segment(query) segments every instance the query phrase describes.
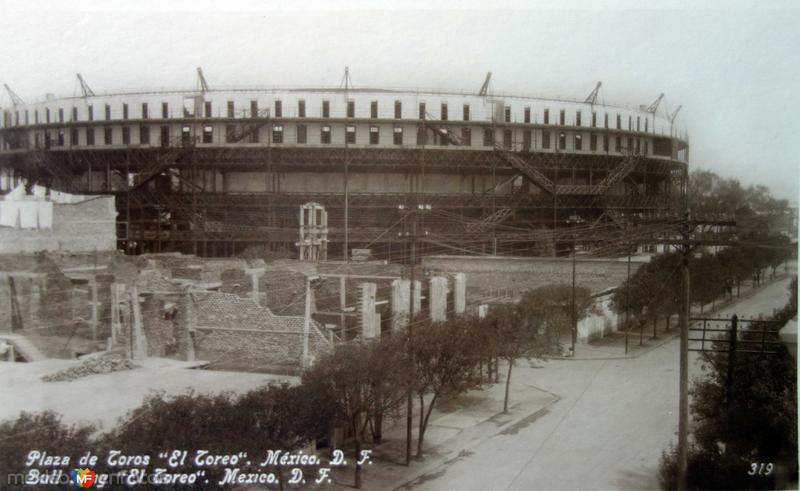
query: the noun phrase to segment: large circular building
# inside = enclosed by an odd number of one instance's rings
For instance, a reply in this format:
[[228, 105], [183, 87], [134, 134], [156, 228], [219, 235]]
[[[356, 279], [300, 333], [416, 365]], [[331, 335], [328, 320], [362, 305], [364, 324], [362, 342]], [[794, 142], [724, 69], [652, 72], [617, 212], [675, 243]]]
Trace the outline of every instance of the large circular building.
[[0, 174], [6, 189], [20, 177], [68, 192], [116, 194], [120, 246], [134, 252], [183, 251], [212, 256], [234, 254], [253, 244], [295, 255], [302, 220], [307, 227], [310, 215], [301, 213], [301, 205], [315, 202], [326, 209], [317, 216], [317, 238], [327, 239], [327, 257], [342, 258], [346, 249], [370, 248], [377, 257], [400, 258], [408, 232], [408, 210], [421, 208], [418, 233], [427, 250], [519, 254], [552, 253], [552, 242], [536, 239], [551, 229], [634, 216], [653, 216], [674, 213], [688, 157], [687, 139], [676, 136], [670, 117], [655, 105], [630, 108], [596, 103], [596, 96], [581, 102], [486, 92], [472, 93], [375, 89], [263, 89], [209, 90], [204, 82], [198, 90], [122, 93], [59, 98], [28, 104], [16, 98], [14, 106], [3, 108], [0, 129]]

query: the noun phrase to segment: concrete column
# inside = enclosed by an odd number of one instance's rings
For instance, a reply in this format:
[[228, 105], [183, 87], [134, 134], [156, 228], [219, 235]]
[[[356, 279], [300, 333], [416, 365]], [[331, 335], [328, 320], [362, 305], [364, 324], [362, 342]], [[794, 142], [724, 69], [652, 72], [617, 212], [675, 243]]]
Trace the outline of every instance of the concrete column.
[[339, 292], [340, 314], [340, 321], [341, 335], [343, 340], [346, 339], [346, 318], [345, 314], [346, 304], [346, 278], [344, 275], [339, 278]]
[[375, 306], [377, 287], [376, 283], [359, 283], [359, 316], [362, 338], [367, 339], [376, 338], [380, 336], [380, 332], [375, 330], [375, 323], [376, 317]]
[[375, 335], [375, 337], [380, 338], [381, 334], [382, 318], [381, 313], [378, 311], [375, 312], [373, 327], [373, 331]]
[[257, 306], [262, 306], [260, 302], [259, 279], [265, 272], [265, 268], [246, 268], [245, 273], [249, 274], [251, 278], [251, 297]]
[[112, 345], [116, 344], [118, 336], [122, 333], [122, 328], [120, 316], [120, 303], [123, 297], [125, 289], [125, 284], [113, 283], [111, 286], [111, 335]]
[[35, 322], [42, 317], [40, 313], [41, 299], [41, 289], [40, 285], [41, 279], [37, 277], [31, 279], [30, 303], [31, 315], [31, 320]]
[[447, 293], [448, 291], [447, 278], [437, 276], [430, 279], [429, 295], [430, 317], [433, 322], [443, 322], [447, 320]]
[[147, 357], [147, 343], [142, 323], [142, 317], [138, 293], [138, 289], [136, 286], [132, 286], [130, 294], [131, 303], [133, 314], [133, 327], [132, 331], [133, 335], [133, 348], [132, 359], [139, 360], [143, 359]]
[[394, 331], [408, 327], [410, 306], [410, 280], [406, 279], [397, 279], [392, 281], [391, 309], [392, 319], [391, 324], [393, 332]]
[[413, 311], [415, 316], [420, 314], [421, 310], [422, 286], [422, 282], [419, 280], [415, 280], [414, 284], [413, 301]]
[[194, 343], [191, 334], [197, 323], [193, 300], [191, 292], [187, 291], [180, 296], [178, 303], [178, 316], [175, 336], [177, 340], [179, 356], [185, 361], [195, 361], [195, 352]]
[[463, 314], [466, 310], [466, 275], [463, 273], [456, 273], [453, 277], [453, 302], [455, 314]]
[[305, 232], [305, 207], [301, 206], [299, 210], [299, 233], [300, 237], [299, 242], [299, 258], [302, 262], [307, 259], [307, 247], [306, 242], [307, 238]]
[[97, 340], [98, 327], [98, 310], [99, 306], [98, 297], [98, 287], [96, 279], [92, 278], [89, 282], [89, 285], [91, 297], [90, 303], [91, 309], [91, 321], [90, 321], [92, 336], [92, 340], [95, 341]]

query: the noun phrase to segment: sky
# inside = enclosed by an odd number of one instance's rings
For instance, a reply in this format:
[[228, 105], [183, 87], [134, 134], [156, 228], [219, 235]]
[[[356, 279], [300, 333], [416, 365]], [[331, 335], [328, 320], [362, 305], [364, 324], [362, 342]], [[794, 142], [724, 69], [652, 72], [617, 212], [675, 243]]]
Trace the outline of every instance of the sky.
[[[570, 0], [532, 2], [506, 1], [407, 1], [281, 2], [246, 0], [231, 3], [201, 0], [119, 2], [115, 0], [49, 3], [38, 0], [0, 0], [3, 16], [0, 50], [0, 79], [27, 101], [42, 100], [47, 92], [67, 97], [80, 93], [75, 73], [81, 73], [96, 93], [143, 89], [196, 87], [195, 68], [201, 65], [211, 88], [230, 86], [338, 86], [347, 65], [355, 87], [397, 87], [478, 90], [487, 71], [493, 72], [492, 90], [582, 99], [602, 80], [601, 102], [633, 106], [650, 103], [665, 92], [662, 110], [672, 111], [682, 105], [677, 124], [689, 133], [691, 166], [741, 180], [743, 185], [766, 184], [776, 196], [797, 203], [800, 178], [797, 145], [800, 130], [800, 7], [789, 1], [707, 1], [699, 8], [684, 0], [644, 2], [613, 0], [589, 2]], [[10, 105], [10, 97], [0, 93], [0, 107]]]

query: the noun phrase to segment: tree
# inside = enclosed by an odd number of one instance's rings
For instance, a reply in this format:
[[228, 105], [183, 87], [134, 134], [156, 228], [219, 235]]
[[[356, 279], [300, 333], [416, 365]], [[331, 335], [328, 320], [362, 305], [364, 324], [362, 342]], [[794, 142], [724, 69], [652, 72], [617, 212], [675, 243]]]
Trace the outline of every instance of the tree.
[[[571, 311], [573, 290], [569, 284], [544, 286], [524, 293], [516, 306], [506, 306], [496, 309], [489, 321], [493, 323], [498, 337], [498, 355], [508, 363], [505, 387], [504, 412], [508, 412], [508, 405], [512, 370], [518, 358], [541, 358], [560, 352], [559, 333], [563, 330], [572, 330], [572, 315]], [[584, 318], [592, 308], [592, 300], [588, 289], [578, 286], [575, 290], [575, 322]]]
[[676, 253], [666, 253], [653, 257], [650, 262], [640, 267], [633, 275], [615, 290], [612, 299], [612, 308], [618, 313], [628, 312], [633, 316], [643, 316], [646, 312], [655, 323], [657, 316], [661, 315], [665, 317], [668, 324], [670, 316], [677, 312], [680, 286], [679, 271], [681, 256]]
[[741, 283], [752, 276], [752, 271], [753, 267], [752, 258], [746, 254], [740, 246], [726, 247], [718, 253], [717, 256], [722, 268], [723, 280], [729, 290], [729, 295], [732, 296], [732, 290], [735, 285], [737, 297], [739, 296]]
[[26, 459], [30, 451], [35, 449], [53, 456], [71, 456], [70, 464], [74, 462], [80, 452], [89, 451], [93, 446], [92, 434], [96, 431], [95, 427], [88, 425], [67, 425], [62, 422], [61, 416], [51, 411], [36, 413], [23, 412], [14, 420], [10, 420], [0, 423], [0, 468], [7, 474], [3, 478], [8, 480], [4, 489], [15, 490], [26, 490], [31, 488], [23, 483], [17, 485], [10, 481], [12, 473], [24, 473]]
[[[419, 423], [417, 447], [417, 457], [421, 456], [423, 451], [424, 437], [431, 413], [438, 399], [447, 396], [454, 396], [464, 392], [477, 385], [478, 379], [475, 373], [477, 349], [469, 335], [472, 331], [469, 327], [475, 322], [469, 317], [456, 317], [444, 322], [428, 322], [415, 329], [411, 344], [412, 357], [414, 368], [414, 388], [419, 400]], [[426, 411], [424, 396], [430, 394], [431, 398]]]
[[[743, 354], [737, 357], [733, 372], [730, 395], [726, 393], [727, 355], [722, 353], [712, 353], [705, 365], [708, 376], [694, 382], [692, 389], [692, 437], [688, 455], [687, 482], [689, 489], [782, 489], [790, 483], [797, 481], [797, 402], [796, 370], [792, 357], [783, 345], [779, 345], [777, 355], [764, 356]], [[663, 454], [660, 469], [662, 487], [668, 489], [677, 488], [677, 451], [673, 448]], [[791, 287], [795, 298], [772, 318], [781, 325], [796, 315], [796, 280]], [[772, 463], [775, 470], [768, 475], [748, 476], [752, 463]]]
[[[130, 412], [115, 429], [103, 437], [102, 448], [117, 448], [120, 442], [125, 442], [125, 452], [154, 455], [159, 452], [177, 449], [202, 449], [214, 453], [227, 454], [233, 449], [246, 452], [251, 456], [263, 455], [264, 449], [276, 448], [291, 451], [326, 436], [331, 424], [333, 405], [324, 392], [316, 393], [307, 387], [283, 385], [264, 386], [239, 396], [229, 393], [211, 395], [188, 393], [175, 396], [166, 396], [160, 393], [149, 396], [142, 405]], [[252, 465], [239, 465], [244, 470], [259, 471], [255, 461]], [[284, 485], [281, 466], [276, 467], [282, 490]], [[197, 484], [199, 488], [218, 489], [215, 482], [208, 486]]]
[[721, 265], [714, 254], [703, 253], [700, 257], [690, 257], [690, 278], [692, 301], [700, 304], [701, 313], [705, 304], [712, 302], [721, 295], [724, 290], [724, 273]]
[[354, 443], [356, 457], [354, 484], [356, 488], [361, 488], [361, 469], [360, 458], [362, 447], [362, 436], [368, 424], [378, 414], [382, 414], [398, 406], [402, 402], [408, 377], [404, 372], [407, 365], [403, 349], [385, 349], [387, 341], [367, 341], [339, 345], [335, 351], [320, 358], [313, 367], [303, 374], [303, 384], [313, 391], [324, 394], [334, 402], [334, 420], [349, 429]]

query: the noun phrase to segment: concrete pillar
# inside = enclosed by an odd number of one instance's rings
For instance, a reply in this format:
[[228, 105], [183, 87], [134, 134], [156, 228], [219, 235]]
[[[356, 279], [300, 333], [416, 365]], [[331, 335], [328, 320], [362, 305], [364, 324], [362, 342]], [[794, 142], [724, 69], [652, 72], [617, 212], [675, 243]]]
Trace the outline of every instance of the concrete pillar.
[[393, 331], [408, 327], [410, 306], [410, 280], [406, 279], [397, 279], [392, 281], [391, 308], [392, 317], [391, 326]]
[[245, 272], [250, 275], [251, 279], [251, 297], [258, 306], [262, 306], [260, 301], [259, 278], [264, 275], [266, 269], [262, 268], [246, 268]]
[[438, 276], [430, 278], [429, 296], [430, 318], [433, 322], [443, 322], [447, 320], [447, 293], [448, 291], [447, 278]]
[[178, 315], [175, 335], [178, 346], [178, 355], [185, 361], [195, 361], [195, 352], [194, 343], [191, 334], [196, 325], [196, 313], [194, 307], [194, 303], [191, 292], [187, 291], [182, 294], [178, 301]]
[[120, 314], [120, 302], [122, 301], [125, 289], [125, 284], [113, 283], [111, 286], [111, 335], [112, 345], [116, 344], [118, 338], [122, 333], [122, 328]]
[[136, 360], [140, 360], [147, 357], [147, 343], [143, 327], [142, 317], [138, 293], [138, 289], [136, 286], [132, 286], [130, 294], [130, 298], [133, 314], [133, 327], [132, 331], [133, 337], [133, 346], [132, 359]]
[[422, 306], [421, 302], [422, 294], [422, 282], [419, 280], [415, 280], [414, 285], [413, 300], [414, 304], [413, 311], [415, 316], [419, 315], [421, 311]]
[[466, 275], [463, 273], [456, 273], [453, 277], [453, 302], [455, 314], [463, 314], [466, 310]]
[[376, 315], [375, 306], [377, 287], [376, 283], [359, 283], [359, 304], [358, 308], [361, 332], [362, 339], [370, 339], [380, 337], [380, 332], [375, 330], [375, 323]]
[[339, 278], [339, 292], [340, 314], [340, 322], [342, 340], [346, 338], [346, 318], [345, 314], [346, 304], [346, 278], [344, 275]]
[[41, 278], [37, 277], [33, 277], [31, 280], [30, 303], [30, 309], [31, 321], [36, 322], [44, 317], [40, 314], [41, 300]]
[[98, 294], [98, 287], [96, 279], [92, 278], [89, 282], [89, 285], [91, 297], [90, 301], [91, 311], [91, 320], [90, 322], [93, 341], [97, 341], [98, 325], [99, 320], [98, 311], [99, 307]]
[[481, 319], [485, 318], [488, 314], [488, 307], [490, 307], [486, 304], [482, 304], [478, 306], [478, 318]]
[[373, 325], [373, 332], [375, 336], [375, 337], [380, 338], [381, 334], [382, 318], [381, 314], [378, 310], [375, 313]]

